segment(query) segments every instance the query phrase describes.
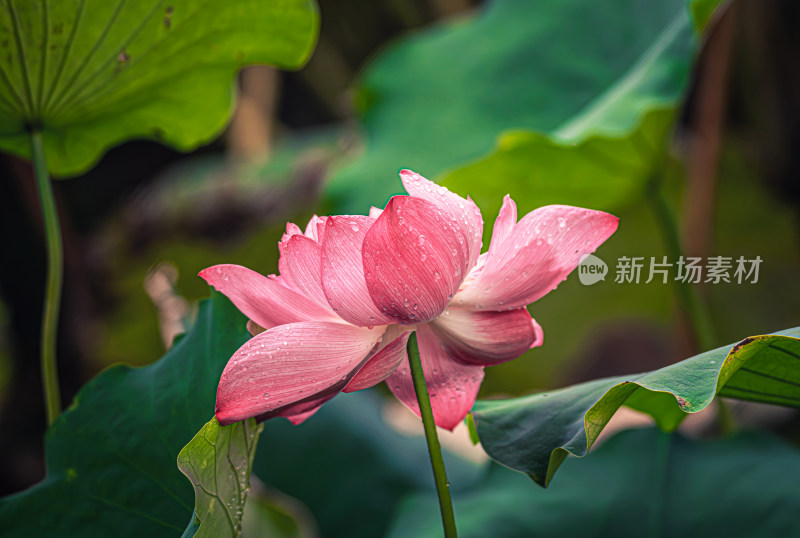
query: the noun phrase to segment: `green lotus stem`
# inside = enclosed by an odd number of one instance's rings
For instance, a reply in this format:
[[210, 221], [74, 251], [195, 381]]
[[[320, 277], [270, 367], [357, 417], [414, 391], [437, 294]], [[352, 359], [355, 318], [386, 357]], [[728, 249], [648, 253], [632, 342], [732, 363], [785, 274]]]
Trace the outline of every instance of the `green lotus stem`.
[[48, 425], [52, 424], [61, 412], [61, 402], [57, 371], [56, 350], [58, 323], [61, 299], [63, 274], [63, 260], [61, 236], [58, 216], [51, 183], [46, 164], [41, 133], [37, 131], [31, 131], [31, 137], [33, 161], [45, 227], [48, 267], [41, 333], [41, 369]]
[[445, 538], [457, 538], [457, 533], [454, 512], [443, 458], [434, 420], [429, 396], [424, 377], [417, 341], [416, 334], [412, 333], [408, 342], [408, 355], [411, 373], [422, 419], [438, 496]]
[[[688, 282], [675, 282], [677, 297], [689, 319], [697, 344], [702, 352], [712, 349], [716, 346], [716, 338], [708, 309], [698, 292], [697, 287]], [[662, 191], [660, 182], [656, 176], [651, 182], [648, 195], [655, 216], [662, 233], [669, 256], [676, 260], [684, 255], [679, 234], [677, 220], [671, 208]]]

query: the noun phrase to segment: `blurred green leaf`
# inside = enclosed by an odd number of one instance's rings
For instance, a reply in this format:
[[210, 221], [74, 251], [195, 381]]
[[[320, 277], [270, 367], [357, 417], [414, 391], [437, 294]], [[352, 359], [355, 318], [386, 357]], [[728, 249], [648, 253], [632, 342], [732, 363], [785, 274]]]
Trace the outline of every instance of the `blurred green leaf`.
[[297, 500], [271, 489], [267, 490], [252, 476], [251, 480], [255, 482], [254, 487], [249, 491], [244, 509], [242, 524], [242, 535], [246, 538], [314, 538], [318, 536], [313, 518], [307, 508]]
[[501, 132], [500, 144], [489, 160], [446, 176], [445, 184], [462, 193], [491, 193], [493, 204], [509, 191], [536, 199], [540, 188], [551, 191], [564, 184], [558, 198], [561, 204], [585, 199], [582, 189], [604, 192], [600, 202], [611, 204], [628, 196], [649, 172], [654, 158], [664, 152], [667, 127], [686, 88], [698, 43], [685, 0], [616, 0], [600, 3], [589, 0], [542, 0], [530, 1], [494, 0], [472, 18], [437, 27], [404, 40], [387, 50], [369, 69], [360, 88], [368, 143], [364, 155], [334, 178], [327, 192], [337, 211], [361, 212], [371, 203], [376, 205], [401, 188], [395, 174], [400, 167], [408, 167], [432, 177], [489, 154]]
[[703, 410], [717, 395], [797, 407], [800, 403], [800, 327], [778, 333], [747, 338], [735, 345], [722, 347], [660, 369], [642, 374], [601, 379], [549, 392], [507, 400], [478, 401], [472, 412], [482, 446], [493, 459], [511, 468], [528, 474], [541, 486], [547, 486], [558, 468], [568, 455], [584, 456], [618, 408], [622, 405], [650, 414], [661, 428], [671, 430], [678, 426], [686, 414]]
[[241, 534], [243, 513], [250, 482], [250, 473], [259, 435], [263, 427], [251, 419], [222, 427], [214, 416], [181, 451], [178, 456], [178, 467], [193, 484], [195, 492], [195, 510], [184, 536], [220, 538], [230, 537], [235, 538]]
[[209, 141], [221, 131], [230, 116], [233, 101], [232, 76], [243, 64], [266, 63], [289, 68], [299, 67], [308, 58], [317, 35], [318, 20], [314, 0], [158, 0], [124, 0], [109, 3], [102, 0], [36, 1], [7, 0], [0, 11], [0, 148], [25, 157], [30, 155], [29, 129], [41, 129], [50, 172], [60, 176], [77, 175], [91, 166], [107, 148], [130, 138], [153, 138], [185, 151]]
[[213, 293], [211, 300], [202, 303], [194, 327], [160, 360], [147, 367], [136, 369], [121, 365], [111, 367], [89, 382], [77, 395], [74, 403], [49, 429], [45, 440], [47, 475], [44, 481], [23, 492], [0, 500], [0, 536], [68, 536], [72, 537], [121, 536], [175, 537], [185, 529], [194, 504], [192, 487], [175, 465], [177, 454], [203, 425], [214, 410], [215, 392], [221, 372], [230, 357], [246, 339], [245, 317], [221, 294]]
[[[372, 537], [384, 535], [397, 504], [407, 495], [421, 491], [435, 491], [426, 444], [423, 436], [410, 437], [397, 432], [387, 424], [381, 413], [382, 400], [375, 390], [339, 395], [326, 404], [313, 416], [299, 426], [294, 426], [284, 420], [272, 420], [265, 423], [265, 431], [254, 462], [254, 473], [266, 484], [303, 502], [315, 517], [320, 536]], [[454, 492], [472, 487], [482, 472], [480, 467], [446, 451], [444, 455], [449, 479]]]
[[[733, 437], [709, 441], [698, 441], [648, 428], [622, 432], [607, 441], [583, 461], [571, 457], [565, 464], [559, 480], [546, 490], [534, 487], [523, 476], [495, 465], [480, 486], [453, 496], [460, 538], [581, 536], [585, 537], [697, 536], [754, 537], [795, 536], [797, 532], [797, 512], [800, 508], [800, 494], [794, 473], [786, 470], [799, 468], [800, 456], [796, 448], [774, 437], [755, 433], [740, 433]], [[441, 536], [441, 524], [434, 495], [417, 495], [401, 505], [389, 536], [393, 538], [432, 538]]]

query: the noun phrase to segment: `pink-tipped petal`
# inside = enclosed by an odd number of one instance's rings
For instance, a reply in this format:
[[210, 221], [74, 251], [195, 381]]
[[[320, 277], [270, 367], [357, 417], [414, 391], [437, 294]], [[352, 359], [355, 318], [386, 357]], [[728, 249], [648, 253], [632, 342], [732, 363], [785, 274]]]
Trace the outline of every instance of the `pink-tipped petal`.
[[392, 374], [401, 362], [407, 358], [406, 348], [410, 332], [402, 330], [398, 325], [391, 325], [382, 337], [380, 350], [364, 365], [343, 390], [343, 392], [353, 392], [371, 387], [383, 381]]
[[495, 251], [490, 252], [480, 273], [459, 291], [454, 300], [454, 305], [477, 309], [496, 310], [514, 309], [534, 302], [552, 290], [575, 269], [584, 255], [591, 253], [615, 232], [618, 225], [618, 218], [607, 213], [574, 207], [553, 205], [537, 209], [522, 218]]
[[321, 246], [312, 239], [302, 235], [295, 235], [279, 244], [280, 256], [279, 264], [282, 275], [289, 278], [292, 282], [295, 289], [327, 310], [329, 310], [328, 302], [323, 291], [321, 277]]
[[321, 405], [315, 407], [308, 411], [298, 413], [288, 414], [284, 414], [280, 415], [288, 419], [293, 425], [298, 425], [302, 423], [315, 413], [320, 409]]
[[532, 324], [535, 336], [534, 342], [530, 346], [531, 348], [538, 347], [543, 345], [543, 331], [540, 325], [536, 321], [535, 319], [531, 319]]
[[303, 233], [301, 229], [295, 224], [291, 222], [287, 222], [286, 227], [286, 231], [282, 238], [282, 241], [287, 239], [295, 235], [302, 235]]
[[319, 232], [320, 228], [324, 228], [324, 225], [326, 218], [313, 215], [309, 221], [306, 227], [304, 235], [308, 238], [313, 240], [321, 244], [321, 236]]
[[321, 275], [323, 291], [328, 303], [342, 319], [359, 326], [369, 326], [386, 325], [391, 321], [381, 313], [370, 297], [364, 275], [364, 265], [362, 259], [362, 248], [365, 236], [375, 221], [369, 217], [363, 216], [337, 216], [328, 218], [321, 253]]
[[380, 216], [380, 215], [383, 211], [382, 209], [372, 206], [371, 205], [368, 216], [374, 219], [375, 219]]
[[335, 396], [334, 394], [328, 396], [289, 406], [278, 412], [273, 414], [269, 413], [262, 416], [258, 417], [259, 421], [265, 420], [274, 416], [285, 417], [294, 425], [298, 425], [303, 422], [318, 411], [322, 405]]
[[343, 389], [368, 358], [382, 331], [358, 327], [342, 323], [320, 322], [303, 322], [279, 326], [253, 337], [234, 354], [223, 371], [217, 391], [216, 416], [223, 425], [254, 417], [266, 418], [267, 414], [286, 412], [293, 415], [310, 411], [306, 408], [298, 409], [297, 404], [332, 396]]
[[301, 321], [322, 320], [337, 320], [333, 312], [283, 285], [276, 279], [268, 278], [254, 271], [238, 265], [217, 265], [203, 270], [198, 274], [220, 292], [227, 296], [237, 308], [259, 326], [268, 329], [279, 325]]
[[407, 192], [414, 197], [424, 199], [434, 204], [444, 212], [450, 220], [460, 226], [468, 242], [468, 268], [472, 267], [476, 262], [482, 248], [483, 220], [479, 208], [469, 197], [465, 199], [443, 187], [410, 170], [401, 170], [400, 177]]
[[373, 301], [389, 319], [401, 324], [413, 324], [430, 321], [438, 316], [445, 308], [465, 277], [468, 260], [467, 242], [460, 227], [451, 222], [447, 214], [431, 203], [422, 199], [408, 196], [395, 196], [390, 200], [382, 214], [375, 221], [364, 239], [363, 263], [368, 292]]
[[[434, 418], [436, 425], [452, 431], [465, 417], [474, 404], [484, 375], [483, 367], [467, 365], [452, 360], [441, 346], [433, 330], [428, 325], [421, 325], [416, 328], [421, 360], [426, 383], [430, 397]], [[388, 386], [398, 399], [418, 416], [420, 414], [409, 366], [408, 361], [403, 361], [386, 381]]]
[[495, 254], [500, 247], [510, 235], [517, 222], [517, 208], [515, 203], [508, 194], [503, 199], [503, 204], [494, 225], [490, 246], [488, 251], [489, 255]]
[[535, 322], [525, 308], [503, 311], [475, 311], [451, 307], [431, 324], [442, 345], [451, 357], [466, 364], [482, 366], [493, 366], [516, 358], [535, 345], [537, 338]]

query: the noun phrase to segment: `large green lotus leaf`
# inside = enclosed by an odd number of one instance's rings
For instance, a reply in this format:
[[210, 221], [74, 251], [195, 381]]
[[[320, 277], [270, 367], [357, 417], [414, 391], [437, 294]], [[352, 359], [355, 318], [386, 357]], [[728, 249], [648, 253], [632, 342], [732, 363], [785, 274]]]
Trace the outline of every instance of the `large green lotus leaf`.
[[195, 325], [162, 359], [144, 368], [133, 368], [122, 365], [113, 366], [89, 382], [78, 394], [72, 406], [61, 415], [48, 431], [45, 440], [47, 474], [44, 481], [23, 492], [0, 500], [0, 536], [67, 537], [124, 536], [176, 537], [186, 528], [194, 506], [193, 487], [176, 466], [177, 455], [214, 412], [215, 391], [222, 370], [230, 357], [247, 338], [244, 316], [222, 295], [213, 292], [211, 301], [202, 302]]
[[[483, 538], [489, 536], [516, 538], [567, 536], [593, 537], [692, 536], [759, 537], [798, 536], [797, 513], [800, 508], [800, 494], [795, 473], [786, 471], [800, 467], [800, 453], [782, 440], [764, 434], [740, 433], [732, 437], [710, 441], [691, 440], [680, 435], [663, 433], [654, 428], [626, 431], [616, 435], [583, 460], [571, 458], [565, 463], [558, 480], [547, 490], [534, 487], [524, 476], [494, 465], [483, 483], [467, 492], [454, 494], [454, 506], [460, 538]], [[393, 538], [432, 538], [441, 536], [441, 523], [434, 495], [416, 495], [401, 506], [389, 536]]]
[[41, 129], [49, 170], [59, 176], [75, 175], [89, 168], [110, 146], [131, 138], [152, 138], [186, 151], [208, 141], [220, 132], [231, 113], [233, 100], [232, 76], [240, 66], [262, 62], [288, 68], [299, 67], [308, 57], [316, 39], [318, 20], [313, 0], [61, 0], [5, 0], [0, 11], [0, 148], [22, 156], [30, 156], [29, 129]]
[[[517, 204], [519, 214], [524, 215], [539, 207], [550, 204], [563, 204], [617, 212], [626, 205], [641, 199], [655, 175], [654, 168], [657, 161], [662, 177], [679, 170], [671, 167], [675, 164], [665, 152], [664, 144], [674, 119], [674, 109], [659, 109], [646, 114], [637, 128], [627, 136], [594, 135], [574, 144], [560, 142], [545, 134], [528, 131], [515, 131], [502, 134], [494, 152], [489, 156], [444, 175], [439, 182], [457, 192], [468, 193], [481, 209], [485, 222], [493, 222], [497, 216], [503, 195], [510, 193]], [[491, 228], [485, 225], [484, 242], [488, 244]]]
[[183, 537], [194, 536], [201, 538], [236, 538], [241, 534], [244, 508], [250, 483], [250, 473], [259, 435], [263, 427], [251, 419], [222, 427], [214, 416], [181, 451], [178, 456], [178, 467], [193, 484], [195, 491], [195, 510], [189, 525], [184, 533]]
[[[448, 175], [446, 183], [460, 193], [492, 192], [498, 200], [511, 189], [512, 194], [537, 196], [532, 187], [550, 181], [549, 190], [564, 182], [563, 203], [586, 198], [569, 198], [584, 185], [595, 191], [605, 188], [594, 184], [611, 177], [604, 199], [624, 199], [651, 167], [653, 159], [664, 151], [665, 128], [686, 88], [698, 41], [685, 0], [612, 0], [606, 3], [589, 0], [494, 0], [476, 15], [417, 34], [388, 49], [367, 71], [361, 90], [367, 140], [364, 155], [334, 178], [327, 193], [337, 210], [362, 212], [369, 203], [378, 204], [401, 188], [395, 174], [400, 167], [410, 167], [431, 178], [491, 153], [500, 134], [511, 129], [515, 132], [501, 137], [497, 155], [478, 169]], [[517, 180], [507, 183], [506, 174], [511, 167]], [[533, 158], [519, 154], [533, 150]], [[579, 165], [570, 166], [577, 153]]]
[[717, 395], [796, 407], [800, 406], [800, 327], [773, 334], [749, 337], [732, 346], [722, 347], [660, 369], [642, 374], [601, 379], [545, 393], [506, 400], [478, 401], [472, 412], [482, 446], [493, 459], [511, 468], [528, 474], [539, 484], [546, 487], [568, 454], [584, 456], [615, 412], [623, 404], [651, 415], [662, 429], [671, 430], [678, 426], [687, 413], [697, 412], [708, 406]]

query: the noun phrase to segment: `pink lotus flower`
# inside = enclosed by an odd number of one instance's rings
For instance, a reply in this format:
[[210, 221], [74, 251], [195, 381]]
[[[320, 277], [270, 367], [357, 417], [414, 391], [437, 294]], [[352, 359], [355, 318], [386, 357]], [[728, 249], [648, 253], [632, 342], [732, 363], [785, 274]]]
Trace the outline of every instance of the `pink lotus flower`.
[[592, 252], [616, 230], [619, 219], [607, 213], [566, 206], [542, 206], [517, 222], [516, 205], [507, 195], [494, 227], [489, 251], [481, 255], [483, 223], [480, 211], [471, 199], [465, 199], [406, 169], [400, 175], [409, 196], [394, 196], [383, 211], [372, 207], [369, 216], [312, 217], [304, 232], [290, 222], [280, 244], [279, 276], [266, 277], [238, 265], [219, 265], [203, 270], [199, 275], [230, 299], [251, 321], [249, 326], [254, 336], [233, 355], [222, 374], [217, 394], [216, 417], [224, 425], [255, 416], [262, 420], [279, 415], [299, 424], [337, 393], [365, 389], [386, 380], [391, 391], [414, 412], [419, 414], [405, 349], [410, 333], [415, 330], [436, 424], [452, 430], [473, 407], [486, 367], [504, 363], [543, 343], [542, 331], [525, 307], [555, 288], [577, 266], [584, 255]]

